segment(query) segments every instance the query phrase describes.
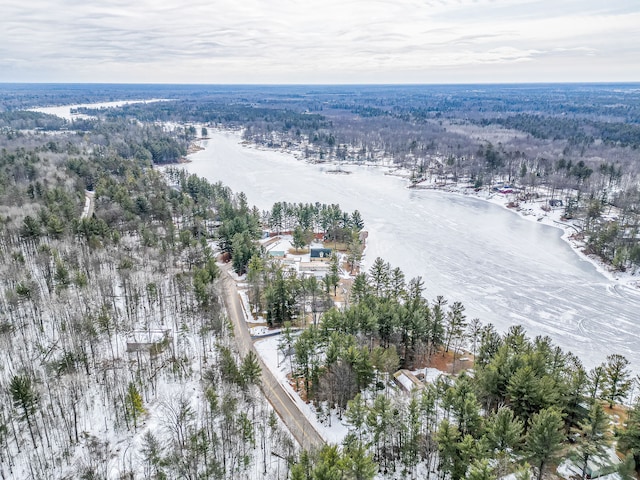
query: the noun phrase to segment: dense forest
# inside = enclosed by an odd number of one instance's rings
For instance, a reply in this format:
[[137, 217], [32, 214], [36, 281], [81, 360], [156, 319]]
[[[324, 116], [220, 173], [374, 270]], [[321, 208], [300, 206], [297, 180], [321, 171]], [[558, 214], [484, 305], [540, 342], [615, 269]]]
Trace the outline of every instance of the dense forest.
[[[260, 371], [254, 357], [239, 358], [218, 296], [217, 280], [221, 274], [210, 246], [212, 225], [216, 220], [231, 221], [244, 215], [241, 198], [227, 188], [183, 175], [170, 179], [153, 167], [155, 146], [184, 145], [179, 132], [125, 122], [99, 125], [87, 131], [55, 134], [6, 131], [2, 137], [0, 196], [2, 283], [0, 298], [1, 373], [0, 378], [0, 478], [257, 478], [266, 473], [283, 479], [295, 451], [292, 441], [258, 391]], [[178, 158], [178, 150], [173, 157], [160, 156], [157, 163]]]
[[[314, 288], [314, 277], [298, 278], [295, 273], [283, 274], [277, 263], [250, 279], [258, 294], [253, 296], [257, 311], [270, 308], [263, 301], [274, 288], [296, 305], [295, 314], [287, 319], [279, 344], [300, 394], [313, 403], [319, 416], [328, 422], [334, 413], [350, 427], [341, 449], [330, 445], [317, 452], [305, 452], [292, 469], [292, 479], [333, 478], [372, 478], [376, 470], [387, 477], [423, 478], [430, 469], [440, 478], [496, 479], [514, 473], [521, 476], [533, 471], [539, 479], [563, 458], [571, 458], [582, 478], [589, 474], [590, 462], [615, 444], [630, 455], [618, 467], [620, 476], [631, 478], [638, 441], [633, 410], [626, 430], [613, 420], [619, 415], [613, 408], [623, 402], [637, 380], [632, 377], [627, 358], [612, 353], [604, 363], [587, 372], [578, 357], [555, 346], [549, 337], [528, 338], [523, 328], [517, 325], [501, 336], [494, 327], [466, 317], [464, 305], [439, 296], [430, 302], [423, 295], [424, 287], [420, 277], [406, 281], [402, 271], [377, 258], [368, 272], [356, 274], [347, 308], [323, 310], [317, 323], [316, 312], [311, 295], [332, 298], [330, 286]], [[418, 383], [409, 394], [399, 392], [393, 381], [398, 368], [419, 371], [436, 357], [450, 357], [451, 370], [427, 383]], [[464, 346], [475, 358], [473, 371], [465, 371], [466, 358], [458, 358]], [[362, 476], [349, 476], [355, 461]], [[297, 333], [292, 327], [305, 327]]]
[[[357, 272], [364, 223], [358, 211], [344, 212], [338, 205], [277, 203], [266, 213], [249, 206], [245, 195], [165, 165], [180, 162], [192, 140], [209, 127], [243, 128], [245, 139], [276, 148], [298, 148], [309, 161], [385, 162], [410, 169], [415, 184], [429, 177], [470, 182], [477, 188], [509, 183], [524, 189], [545, 185], [567, 204], [565, 215], [582, 218], [589, 248], [622, 269], [639, 264], [637, 163], [640, 98], [636, 87], [621, 85], [552, 86], [364, 87], [40, 86], [4, 85], [0, 97], [0, 250], [3, 283], [0, 293], [0, 478], [221, 478], [363, 479], [382, 478], [424, 478], [490, 480], [514, 474], [519, 478], [547, 476], [562, 458], [571, 458], [583, 479], [589, 474], [590, 462], [614, 445], [626, 457], [617, 468], [621, 477], [630, 479], [640, 455], [640, 404], [622, 409], [636, 382], [626, 358], [613, 352], [602, 365], [586, 372], [577, 356], [555, 346], [549, 337], [529, 338], [519, 325], [503, 333], [466, 316], [464, 304], [441, 297], [425, 299], [421, 278], [406, 280], [402, 271], [377, 258], [367, 272]], [[280, 343], [296, 388], [326, 422], [337, 414], [350, 428], [343, 443], [301, 452], [263, 395], [259, 360], [252, 354], [241, 357], [220, 296], [221, 258], [227, 258], [237, 274], [246, 274], [252, 312], [264, 315], [270, 326], [281, 328]], [[317, 234], [341, 247], [352, 281], [347, 300], [335, 308], [339, 258], [333, 255], [325, 279], [297, 276], [269, 258], [257, 242], [264, 229], [291, 233], [297, 249], [306, 247]], [[22, 109], [42, 105], [145, 98], [165, 101], [83, 112], [94, 117], [71, 121]], [[419, 370], [439, 357], [452, 357], [453, 370], [406, 393], [393, 380], [398, 369]], [[472, 370], [458, 372], [462, 348], [475, 359]]]

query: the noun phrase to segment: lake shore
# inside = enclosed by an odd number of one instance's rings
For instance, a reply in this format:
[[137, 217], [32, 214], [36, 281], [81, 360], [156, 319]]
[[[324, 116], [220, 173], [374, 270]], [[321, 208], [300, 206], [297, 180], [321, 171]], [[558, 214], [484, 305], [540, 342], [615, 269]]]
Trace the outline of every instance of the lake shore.
[[498, 205], [515, 214], [527, 220], [557, 228], [563, 231], [562, 238], [580, 258], [593, 264], [599, 272], [609, 280], [626, 285], [640, 288], [640, 277], [633, 272], [621, 272], [595, 255], [586, 253], [586, 244], [582, 227], [580, 220], [568, 220], [563, 218], [564, 212], [564, 207], [560, 206], [553, 207], [549, 206], [549, 201], [552, 197], [543, 186], [534, 190], [537, 198], [525, 201], [518, 201], [518, 193], [501, 193], [497, 191], [490, 191], [485, 188], [476, 191], [470, 182], [459, 182], [443, 186], [427, 183], [421, 183], [409, 188], [438, 190], [457, 195], [469, 196]]
[[242, 130], [221, 128], [215, 130], [238, 136], [238, 141], [244, 148], [280, 153], [294, 157], [296, 160], [311, 164], [322, 163], [330, 169], [326, 173], [339, 171], [349, 174], [348, 166], [365, 166], [383, 169], [386, 174], [406, 179], [406, 188], [421, 190], [432, 190], [475, 198], [500, 206], [527, 220], [557, 228], [563, 231], [562, 238], [581, 259], [590, 263], [607, 279], [626, 286], [640, 288], [640, 277], [631, 271], [621, 272], [595, 255], [585, 253], [585, 244], [581, 220], [567, 220], [563, 218], [564, 206], [551, 207], [548, 201], [552, 198], [545, 187], [537, 187], [532, 191], [534, 198], [524, 201], [518, 200], [518, 193], [501, 193], [485, 187], [475, 189], [469, 181], [443, 182], [436, 179], [426, 180], [415, 184], [411, 182], [411, 171], [393, 165], [391, 159], [379, 162], [363, 162], [337, 161], [315, 162], [308, 160], [301, 149], [288, 147], [270, 148], [241, 139]]

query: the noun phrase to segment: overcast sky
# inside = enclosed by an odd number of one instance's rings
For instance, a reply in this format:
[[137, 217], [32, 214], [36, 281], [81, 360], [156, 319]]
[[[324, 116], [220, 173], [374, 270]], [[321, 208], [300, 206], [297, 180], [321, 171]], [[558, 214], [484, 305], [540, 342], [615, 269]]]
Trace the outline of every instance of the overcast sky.
[[430, 83], [612, 81], [640, 81], [640, 0], [203, 0], [0, 0], [0, 82], [239, 83]]

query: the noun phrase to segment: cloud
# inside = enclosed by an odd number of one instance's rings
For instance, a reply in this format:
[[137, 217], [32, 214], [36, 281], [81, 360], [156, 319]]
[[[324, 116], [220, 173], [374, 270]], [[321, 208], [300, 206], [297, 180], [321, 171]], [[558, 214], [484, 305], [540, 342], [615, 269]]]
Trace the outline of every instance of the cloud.
[[629, 0], [618, 0], [614, 6], [604, 8], [601, 1], [498, 0], [374, 0], [271, 0], [267, 2], [255, 0], [157, 0], [84, 2], [77, 0], [5, 0], [0, 38], [0, 81], [5, 81], [234, 82], [283, 82], [364, 81], [389, 78], [401, 83], [405, 74], [422, 75], [426, 82], [435, 73], [449, 72], [452, 67], [472, 74], [479, 65], [512, 67], [511, 78], [517, 80], [523, 62], [537, 64], [552, 81], [568, 78], [560, 66], [547, 60], [560, 55], [574, 63], [592, 66], [592, 76], [583, 80], [600, 80], [597, 60], [626, 62], [627, 74], [640, 81], [640, 6]]

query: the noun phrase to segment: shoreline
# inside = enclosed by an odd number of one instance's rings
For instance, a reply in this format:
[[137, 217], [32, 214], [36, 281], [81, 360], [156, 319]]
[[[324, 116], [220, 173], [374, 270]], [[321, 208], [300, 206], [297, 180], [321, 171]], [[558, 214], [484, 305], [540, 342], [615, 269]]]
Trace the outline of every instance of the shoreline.
[[[441, 187], [406, 187], [421, 190], [432, 190], [454, 195], [470, 197], [499, 206], [511, 212], [528, 221], [556, 228], [562, 231], [561, 239], [567, 243], [575, 254], [581, 259], [590, 263], [608, 280], [624, 285], [640, 288], [640, 278], [628, 272], [622, 272], [615, 270], [608, 264], [595, 255], [591, 255], [584, 252], [585, 245], [583, 241], [575, 239], [574, 235], [580, 232], [580, 228], [572, 222], [562, 221], [543, 211], [534, 214], [531, 209], [518, 209], [507, 206], [512, 201], [506, 196], [500, 198], [498, 193], [491, 193], [484, 190], [478, 192], [460, 191], [463, 187], [459, 184], [449, 184], [455, 189], [449, 189]], [[526, 204], [539, 207], [533, 203], [541, 203], [539, 201]], [[542, 196], [542, 201], [547, 200], [547, 197]]]
[[[576, 233], [580, 233], [581, 229], [577, 222], [567, 221], [561, 221], [563, 207], [550, 207], [549, 211], [542, 210], [542, 206], [548, 205], [549, 196], [539, 186], [536, 190], [539, 198], [520, 203], [519, 208], [511, 208], [507, 205], [517, 202], [517, 194], [513, 193], [504, 194], [497, 192], [488, 191], [485, 187], [476, 192], [467, 182], [459, 182], [440, 185], [434, 181], [424, 181], [413, 185], [409, 182], [411, 175], [410, 171], [384, 161], [380, 162], [360, 162], [338, 161], [315, 162], [305, 159], [303, 151], [293, 148], [270, 148], [242, 139], [242, 130], [217, 127], [211, 129], [218, 133], [231, 134], [237, 137], [239, 145], [246, 148], [270, 152], [276, 152], [293, 157], [297, 161], [315, 165], [320, 164], [327, 165], [331, 169], [327, 174], [334, 172], [338, 169], [346, 174], [351, 172], [342, 169], [347, 166], [370, 167], [386, 170], [384, 174], [406, 179], [407, 183], [404, 188], [420, 190], [430, 190], [473, 198], [500, 206], [524, 219], [562, 230], [561, 238], [581, 260], [591, 263], [594, 267], [605, 279], [630, 288], [640, 288], [640, 276], [629, 271], [625, 272], [618, 271], [598, 257], [584, 253], [585, 242], [573, 237]], [[197, 144], [208, 139], [202, 138], [196, 140]]]

